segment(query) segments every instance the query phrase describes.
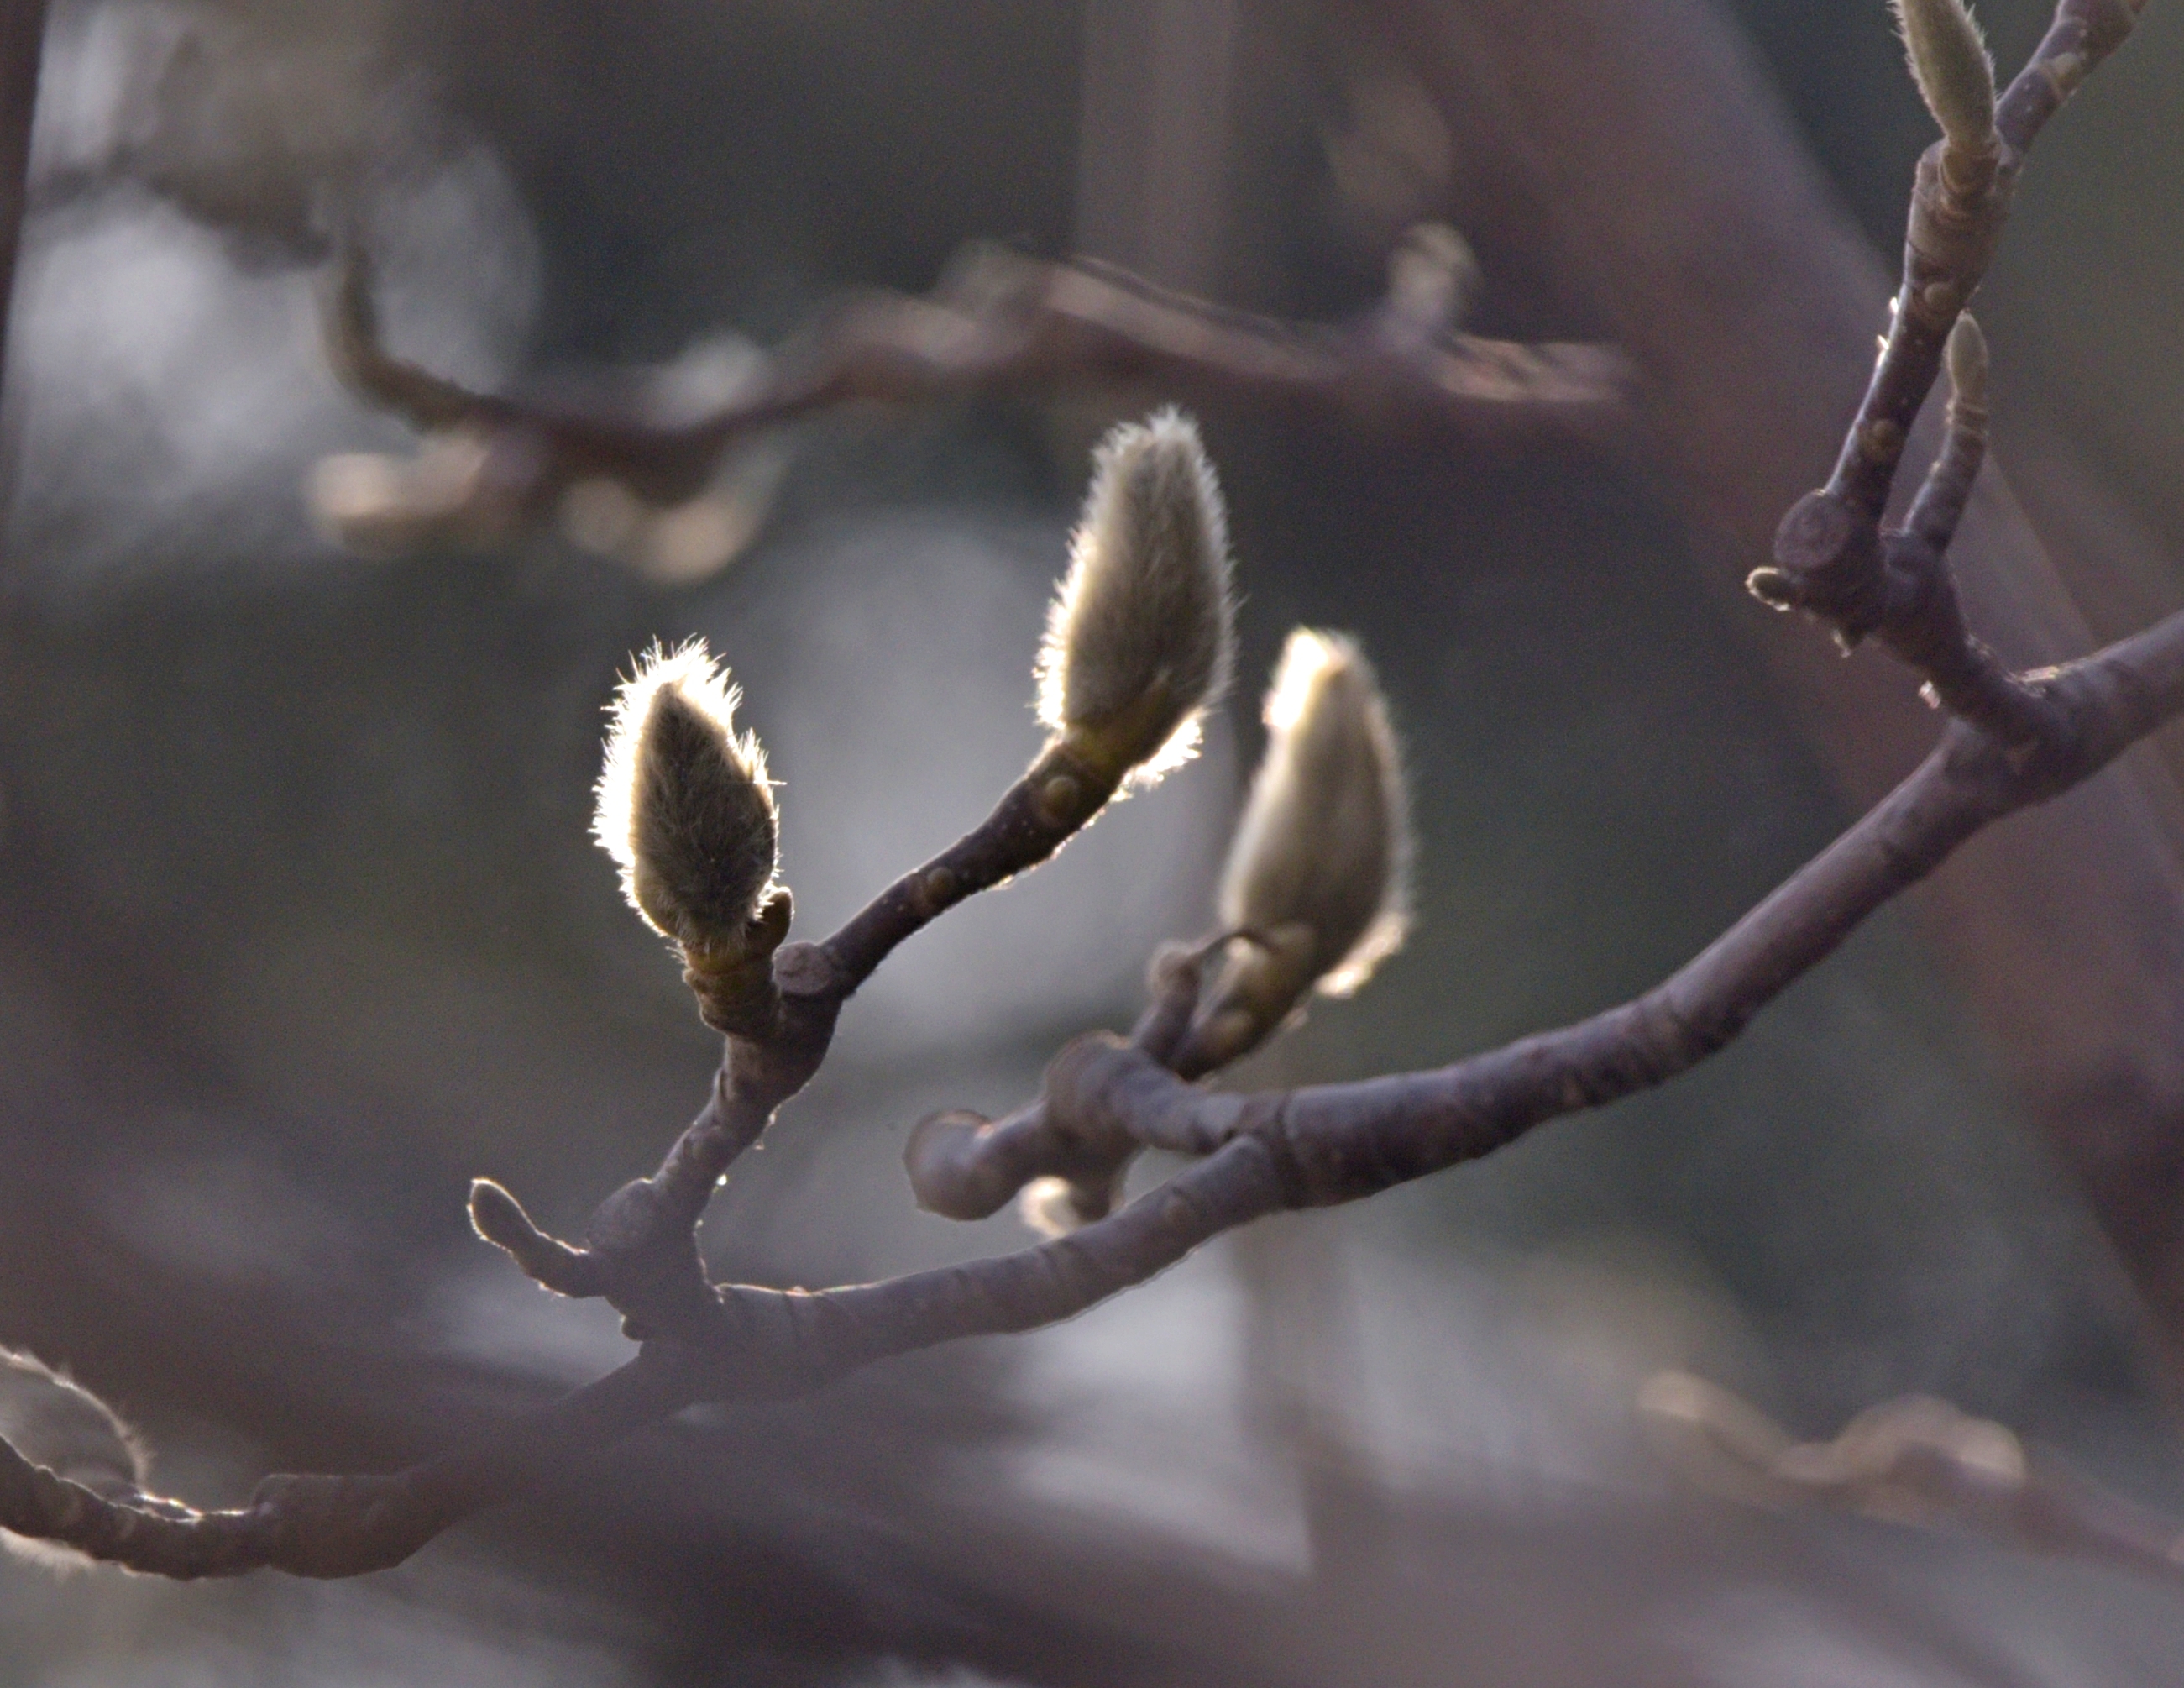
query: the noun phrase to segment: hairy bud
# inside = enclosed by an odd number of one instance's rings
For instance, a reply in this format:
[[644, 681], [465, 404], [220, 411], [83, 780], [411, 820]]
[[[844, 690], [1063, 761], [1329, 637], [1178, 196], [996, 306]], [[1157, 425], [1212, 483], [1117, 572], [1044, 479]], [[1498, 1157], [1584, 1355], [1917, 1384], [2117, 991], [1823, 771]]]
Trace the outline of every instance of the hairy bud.
[[1981, 31], [1963, 0], [1893, 0], [1914, 80], [1926, 104], [1951, 145], [1973, 155], [1990, 153], [1996, 145], [1994, 123], [1996, 97], [1992, 66]]
[[1172, 409], [1113, 431], [1098, 449], [1091, 488], [1072, 543], [1070, 568], [1052, 607], [1038, 666], [1039, 718], [1096, 769], [1146, 783], [1190, 756], [1198, 742], [1201, 712], [1227, 682], [1232, 661], [1232, 614], [1225, 513], [1214, 473], [1192, 421]]
[[762, 751], [754, 735], [737, 733], [733, 716], [739, 695], [699, 641], [668, 651], [655, 646], [641, 660], [635, 675], [620, 687], [611, 710], [604, 767], [596, 789], [595, 838], [621, 866], [624, 893], [649, 924], [694, 955], [740, 952], [748, 947], [762, 911], [783, 897], [776, 886], [777, 820]]
[[[0, 1436], [31, 1462], [110, 1500], [139, 1493], [147, 1474], [146, 1457], [136, 1437], [114, 1412], [94, 1396], [31, 1356], [0, 1348]], [[0, 1532], [0, 1540], [21, 1556], [64, 1564], [81, 1563], [74, 1553], [49, 1543], [26, 1540]]]
[[1401, 943], [1407, 928], [1408, 803], [1395, 738], [1373, 672], [1353, 641], [1340, 636], [1298, 628], [1286, 643], [1264, 711], [1271, 737], [1229, 854], [1219, 898], [1223, 924], [1245, 934], [1207, 1001], [1195, 1034], [1205, 1060], [1231, 1060], [1274, 1029], [1308, 990], [1340, 996], [1357, 989]]

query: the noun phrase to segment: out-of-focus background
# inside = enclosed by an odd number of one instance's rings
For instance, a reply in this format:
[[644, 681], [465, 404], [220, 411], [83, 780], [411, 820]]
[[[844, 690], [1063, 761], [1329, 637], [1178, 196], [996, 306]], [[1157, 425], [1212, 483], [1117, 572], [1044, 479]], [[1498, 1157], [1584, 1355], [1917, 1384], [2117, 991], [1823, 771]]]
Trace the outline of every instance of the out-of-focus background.
[[[1482, 332], [1626, 340], [1658, 323], [1591, 205], [1613, 160], [1635, 222], [1708, 243], [1656, 268], [1752, 309], [1830, 275], [1869, 334], [1913, 159], [1930, 137], [1880, 3], [1612, 2], [1560, 45], [1484, 0], [505, 0], [448, 8], [402, 0], [55, 0], [8, 359], [0, 674], [0, 1340], [69, 1367], [145, 1429], [165, 1490], [231, 1504], [266, 1470], [384, 1468], [614, 1364], [627, 1350], [610, 1314], [545, 1298], [467, 1231], [465, 1180], [493, 1174], [563, 1231], [655, 1155], [702, 1100], [717, 1048], [586, 834], [603, 703], [635, 649], [698, 633], [733, 665], [783, 787], [784, 870], [811, 933], [976, 819], [1036, 748], [1029, 663], [1099, 430], [1174, 393], [1069, 385], [1000, 400], [816, 416], [766, 443], [764, 520], [721, 567], [635, 571], [544, 531], [488, 551], [359, 559], [314, 531], [302, 487], [325, 454], [410, 446], [330, 376], [315, 326], [326, 184], [365, 185], [392, 343], [474, 385], [568, 394], [610, 369], [663, 414], [695, 405], [846, 287], [927, 290], [967, 241], [1100, 257], [1227, 303], [1317, 320], [1371, 309], [1388, 248], [1417, 220], [1452, 221], [1480, 253]], [[684, 1421], [361, 1582], [181, 1586], [0, 1562], [0, 1679], [32, 1685], [883, 1683], [2144, 1684], [2174, 1680], [2184, 1592], [2128, 1575], [1880, 1524], [1740, 1512], [1690, 1496], [1646, 1451], [1631, 1402], [1658, 1368], [1699, 1370], [1809, 1434], [1914, 1390], [2002, 1420], [2147, 1504], [2184, 1512], [2184, 1457], [2140, 1236], [2026, 1089], [2048, 1047], [1987, 1009], [1992, 979], [1939, 916], [2027, 900], [2006, 856], [1976, 856], [1950, 902], [1891, 911], [1691, 1078], [1359, 1208], [1263, 1224], [1065, 1328], [889, 1364], [808, 1403]], [[1416, 935], [1361, 997], [1326, 1006], [1239, 1078], [1280, 1084], [1430, 1063], [1617, 1000], [1684, 959], [1845, 824], [1886, 730], [1818, 719], [1775, 649], [1822, 643], [1734, 591], [1758, 555], [1708, 479], [1675, 370], [1736, 364], [1734, 315], [1720, 347], [1639, 348], [1657, 393], [1624, 446], [1510, 442], [1236, 401], [1199, 404], [1236, 532], [1245, 679], [1195, 764], [1104, 818], [1054, 864], [913, 940], [846, 1014], [833, 1062], [735, 1177], [705, 1233], [718, 1272], [764, 1283], [836, 1283], [1019, 1245], [1013, 1217], [967, 1228], [916, 1212], [897, 1158], [909, 1124], [938, 1106], [1006, 1106], [1068, 1035], [1131, 1017], [1150, 948], [1207, 928], [1211, 881], [1258, 740], [1255, 693], [1292, 624], [1354, 631], [1378, 663], [1406, 741], [1419, 832]], [[2184, 17], [2164, 0], [2042, 144], [1985, 305], [2018, 529], [2111, 563], [2108, 597], [2063, 571], [2089, 622], [2184, 597], [2161, 558], [2183, 540], [2184, 203], [2166, 142], [2184, 72]], [[1642, 128], [1587, 163], [1559, 116], [1643, 102], [1577, 72], [1663, 19], [1699, 94], [1688, 123], [1772, 137], [1749, 161], [1825, 265]], [[1724, 440], [1794, 437], [1763, 382], [1709, 423]], [[1981, 7], [2006, 68], [2038, 33], [2038, 0]], [[2088, 830], [2069, 872], [2099, 895], [2107, 836]], [[1822, 443], [1862, 374], [1852, 355], [1809, 434]], [[2061, 917], [2026, 944], [2042, 966], [2081, 943]], [[1873, 655], [1831, 671], [1886, 692]]]

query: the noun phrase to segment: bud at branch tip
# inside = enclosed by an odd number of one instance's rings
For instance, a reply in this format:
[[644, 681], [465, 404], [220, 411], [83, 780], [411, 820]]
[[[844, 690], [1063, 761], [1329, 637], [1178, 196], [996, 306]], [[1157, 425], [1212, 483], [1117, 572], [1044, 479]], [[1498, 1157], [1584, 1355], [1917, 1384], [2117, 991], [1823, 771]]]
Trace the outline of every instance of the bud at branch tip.
[[777, 818], [763, 753], [754, 734], [737, 733], [733, 717], [739, 694], [699, 641], [670, 650], [652, 647], [611, 704], [604, 766], [596, 789], [595, 838], [621, 867], [624, 892], [647, 923], [694, 955], [738, 955], [750, 944], [761, 908], [783, 897], [776, 885]]
[[1051, 608], [1037, 666], [1040, 720], [1099, 772], [1147, 784], [1195, 750], [1202, 711], [1227, 683], [1232, 663], [1232, 615], [1226, 516], [1214, 471], [1191, 420], [1169, 409], [1112, 432], [1096, 452], [1092, 484], [1072, 542], [1070, 566]]

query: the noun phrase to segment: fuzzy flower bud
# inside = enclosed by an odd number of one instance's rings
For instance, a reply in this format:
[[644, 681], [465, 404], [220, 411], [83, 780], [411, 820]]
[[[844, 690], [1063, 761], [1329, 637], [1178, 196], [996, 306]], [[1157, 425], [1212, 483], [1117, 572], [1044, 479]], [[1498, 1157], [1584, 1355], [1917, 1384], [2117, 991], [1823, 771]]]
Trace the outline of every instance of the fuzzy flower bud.
[[1298, 628], [1289, 636], [1264, 711], [1270, 738], [1224, 870], [1218, 913], [1224, 926], [1251, 935], [1235, 950], [1207, 1002], [1195, 1036], [1204, 1060], [1216, 1063], [1234, 1058], [1275, 1029], [1307, 991], [1348, 995], [1401, 944], [1407, 928], [1408, 802], [1395, 738], [1373, 672], [1353, 641], [1341, 636]]
[[748, 947], [761, 911], [785, 900], [775, 885], [778, 822], [762, 751], [754, 734], [737, 733], [733, 716], [739, 694], [698, 640], [669, 652], [655, 646], [641, 660], [635, 675], [620, 687], [611, 710], [604, 767], [596, 788], [595, 838], [621, 866], [624, 893], [649, 924], [694, 955], [740, 953]]
[[1922, 97], [1951, 146], [1972, 155], [1991, 153], [1996, 145], [1994, 123], [1996, 97], [1992, 65], [1981, 31], [1963, 0], [1893, 0], [1913, 75]]
[[[31, 1356], [0, 1348], [0, 1436], [29, 1460], [109, 1500], [139, 1493], [146, 1476], [146, 1456], [133, 1434], [102, 1401]], [[63, 1564], [81, 1563], [67, 1548], [0, 1533], [0, 1540], [21, 1556]]]
[[1099, 770], [1147, 783], [1190, 757], [1198, 742], [1201, 711], [1226, 684], [1232, 663], [1232, 616], [1225, 513], [1215, 476], [1192, 421], [1170, 409], [1112, 432], [1097, 451], [1093, 481], [1072, 544], [1070, 567], [1051, 608], [1038, 666], [1039, 719]]

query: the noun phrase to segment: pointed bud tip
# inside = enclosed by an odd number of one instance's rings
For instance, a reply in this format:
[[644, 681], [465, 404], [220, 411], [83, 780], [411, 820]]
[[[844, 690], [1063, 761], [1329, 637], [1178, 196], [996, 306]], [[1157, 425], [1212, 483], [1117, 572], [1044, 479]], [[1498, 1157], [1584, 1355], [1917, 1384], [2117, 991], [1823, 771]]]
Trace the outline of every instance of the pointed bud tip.
[[670, 650], [652, 647], [612, 704], [604, 771], [597, 785], [593, 836], [621, 867], [624, 892], [649, 925], [688, 947], [716, 950], [737, 946], [772, 886], [777, 866], [777, 820], [762, 751], [754, 734], [736, 733], [733, 715], [739, 695], [699, 640]]
[[1197, 743], [1200, 713], [1226, 685], [1232, 664], [1233, 638], [1226, 515], [1213, 469], [1192, 421], [1172, 409], [1112, 431], [1095, 453], [1094, 479], [1072, 542], [1070, 567], [1051, 608], [1038, 667], [1039, 717], [1053, 732], [1069, 734], [1087, 754], [1144, 783], [1189, 756]]

